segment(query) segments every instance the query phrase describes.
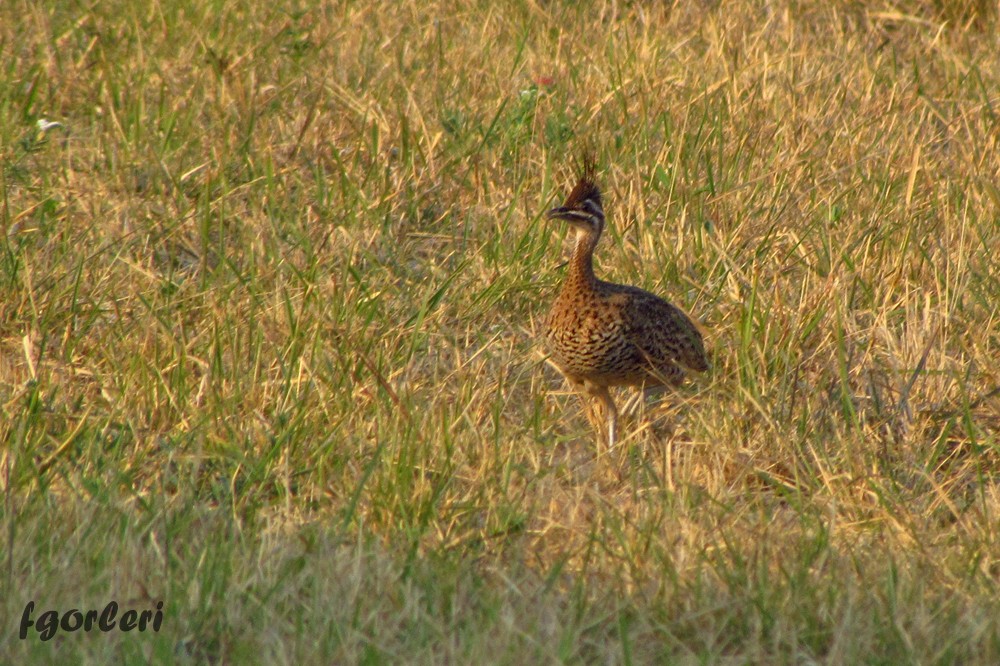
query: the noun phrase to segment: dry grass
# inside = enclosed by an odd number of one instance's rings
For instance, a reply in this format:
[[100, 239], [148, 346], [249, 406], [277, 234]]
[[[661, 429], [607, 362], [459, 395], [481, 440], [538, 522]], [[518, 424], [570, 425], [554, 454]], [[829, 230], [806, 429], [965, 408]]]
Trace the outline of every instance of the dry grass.
[[[310, 9], [267, 8], [265, 2], [36, 4], [17, 0], [0, 5], [0, 419], [3, 548], [1, 661], [363, 662], [996, 663], [1000, 656], [1000, 441], [1000, 272], [995, 252], [1000, 246], [1000, 65], [995, 8], [990, 2], [887, 2], [618, 3], [338, 3]], [[621, 450], [600, 455], [579, 405], [545, 363], [538, 329], [561, 273], [565, 235], [539, 216], [571, 183], [570, 160], [585, 144], [598, 153], [612, 228], [597, 250], [600, 274], [665, 294], [704, 322], [715, 366], [711, 376], [624, 419]], [[165, 603], [162, 632], [17, 640], [19, 614], [32, 598], [43, 610]], [[41, 132], [39, 118], [64, 124]]]

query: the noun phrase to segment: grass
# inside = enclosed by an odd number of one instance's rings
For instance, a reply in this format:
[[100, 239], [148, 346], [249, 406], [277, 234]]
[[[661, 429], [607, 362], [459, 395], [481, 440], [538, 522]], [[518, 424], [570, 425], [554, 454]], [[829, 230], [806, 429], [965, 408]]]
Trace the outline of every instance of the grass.
[[[242, 663], [996, 663], [1000, 656], [1000, 375], [1000, 272], [999, 63], [995, 8], [988, 2], [581, 3], [298, 3], [284, 7], [243, 1], [34, 3], [17, 0], [0, 5], [0, 484], [3, 490], [0, 661]], [[572, 185], [571, 159], [589, 145], [598, 157], [612, 225], [598, 249], [598, 274], [665, 294], [704, 323], [714, 366], [709, 375], [622, 420], [622, 447], [602, 453], [577, 401], [545, 362], [539, 327], [562, 274], [566, 232], [540, 217]], [[33, 599], [41, 610], [164, 607], [160, 632], [17, 636], [22, 609]]]

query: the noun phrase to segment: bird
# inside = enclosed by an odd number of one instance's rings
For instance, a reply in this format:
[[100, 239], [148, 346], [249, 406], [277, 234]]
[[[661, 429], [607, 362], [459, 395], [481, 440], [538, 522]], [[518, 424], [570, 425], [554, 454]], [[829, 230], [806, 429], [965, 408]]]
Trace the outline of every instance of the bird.
[[[596, 180], [596, 168], [592, 155], [582, 158], [577, 182], [563, 205], [547, 211], [546, 218], [566, 222], [575, 234], [575, 246], [560, 288], [545, 321], [544, 334], [550, 354], [549, 358], [580, 397], [589, 418], [593, 398], [606, 410], [608, 450], [615, 448], [618, 413], [609, 388], [616, 386], [652, 387], [681, 385], [688, 371], [706, 372], [710, 367], [700, 328], [679, 308], [661, 297], [634, 286], [617, 284], [597, 279], [593, 267], [593, 255], [606, 223], [601, 193]], [[601, 425], [591, 421], [600, 433]]]

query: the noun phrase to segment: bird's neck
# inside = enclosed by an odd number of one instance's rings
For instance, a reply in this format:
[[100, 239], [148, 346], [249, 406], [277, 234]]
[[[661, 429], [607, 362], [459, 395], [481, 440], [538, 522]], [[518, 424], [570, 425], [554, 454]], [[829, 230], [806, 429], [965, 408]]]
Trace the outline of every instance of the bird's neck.
[[593, 269], [593, 253], [599, 239], [599, 234], [591, 231], [577, 231], [576, 244], [574, 252], [570, 261], [566, 280], [566, 284], [573, 283], [580, 286], [593, 288], [597, 282]]

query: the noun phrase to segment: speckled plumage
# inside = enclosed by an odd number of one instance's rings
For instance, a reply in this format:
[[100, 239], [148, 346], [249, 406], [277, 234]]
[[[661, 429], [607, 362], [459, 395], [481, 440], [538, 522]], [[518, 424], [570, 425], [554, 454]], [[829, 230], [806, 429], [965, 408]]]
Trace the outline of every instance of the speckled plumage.
[[636, 287], [615, 284], [596, 279], [591, 259], [605, 223], [600, 193], [595, 181], [593, 163], [585, 162], [583, 172], [564, 206], [549, 211], [549, 218], [567, 221], [576, 230], [576, 246], [563, 283], [547, 319], [545, 333], [553, 361], [575, 390], [600, 400], [608, 413], [609, 445], [614, 446], [617, 412], [608, 387], [623, 385], [637, 386], [678, 385], [684, 380], [685, 370], [706, 371], [709, 366], [700, 331], [683, 311], [661, 298]]

